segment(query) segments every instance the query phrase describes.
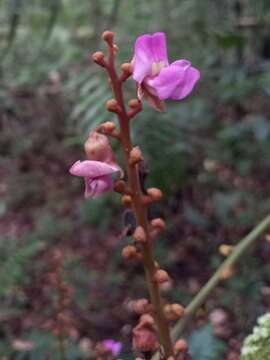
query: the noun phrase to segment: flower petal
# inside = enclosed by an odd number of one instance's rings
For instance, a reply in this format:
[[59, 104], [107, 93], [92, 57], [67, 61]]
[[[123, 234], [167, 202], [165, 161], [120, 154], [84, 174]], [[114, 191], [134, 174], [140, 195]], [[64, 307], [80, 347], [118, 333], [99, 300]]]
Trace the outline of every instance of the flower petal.
[[137, 82], [141, 83], [146, 76], [151, 76], [152, 70], [152, 64], [155, 63], [159, 64], [160, 62], [164, 63], [164, 66], [169, 66], [168, 61], [166, 43], [166, 38], [164, 33], [159, 32], [152, 35], [146, 34], [141, 36], [137, 38], [135, 45], [133, 63], [133, 77]]
[[78, 161], [74, 163], [71, 167], [69, 171], [72, 175], [86, 177], [92, 178], [96, 178], [102, 176], [111, 174], [115, 172], [119, 171], [119, 167], [114, 166], [106, 164], [106, 163], [98, 161], [84, 160], [86, 161]]
[[95, 179], [89, 178], [85, 178], [85, 197], [97, 197], [108, 191], [112, 190], [113, 186], [113, 180], [111, 175], [106, 175]]
[[199, 78], [200, 78], [200, 72], [196, 68], [192, 67], [190, 62], [186, 60], [178, 60], [170, 65], [169, 67], [162, 69], [157, 77], [148, 80], [147, 83], [154, 88], [160, 100], [170, 99], [179, 100], [184, 98], [190, 94]]

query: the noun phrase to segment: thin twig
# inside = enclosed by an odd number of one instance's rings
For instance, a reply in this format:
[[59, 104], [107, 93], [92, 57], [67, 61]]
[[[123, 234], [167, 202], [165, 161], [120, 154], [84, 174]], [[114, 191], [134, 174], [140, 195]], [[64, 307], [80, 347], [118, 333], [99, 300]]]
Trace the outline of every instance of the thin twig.
[[172, 330], [172, 336], [175, 340], [182, 332], [185, 326], [191, 317], [195, 314], [197, 310], [205, 301], [220, 281], [224, 270], [233, 266], [241, 257], [245, 252], [270, 225], [270, 215], [268, 215], [246, 236], [236, 245], [233, 251], [217, 270], [194, 298], [191, 302], [187, 307], [185, 311], [185, 316], [179, 320]]

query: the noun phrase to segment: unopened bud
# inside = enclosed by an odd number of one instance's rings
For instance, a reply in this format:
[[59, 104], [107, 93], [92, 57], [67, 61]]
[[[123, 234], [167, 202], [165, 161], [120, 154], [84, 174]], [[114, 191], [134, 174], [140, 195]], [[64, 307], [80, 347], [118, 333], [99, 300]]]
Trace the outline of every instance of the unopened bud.
[[135, 109], [139, 107], [140, 105], [140, 103], [138, 99], [131, 99], [128, 104], [130, 105], [128, 106], [132, 109]]
[[119, 193], [122, 194], [124, 194], [126, 189], [126, 185], [124, 181], [122, 180], [117, 180], [114, 184], [114, 190]]
[[148, 352], [152, 353], [158, 349], [159, 345], [156, 334], [153, 330], [145, 328], [140, 328], [142, 329], [134, 329], [133, 332], [133, 338], [132, 342], [134, 350], [138, 351], [139, 352]]
[[157, 219], [153, 219], [151, 222], [151, 225], [155, 228], [157, 228], [161, 230], [165, 230], [166, 226], [166, 225], [163, 219], [159, 218], [155, 218]]
[[265, 236], [265, 240], [269, 243], [270, 243], [270, 234], [266, 234]]
[[155, 324], [154, 319], [151, 315], [147, 314], [143, 314], [140, 318], [139, 323], [136, 328], [147, 327], [151, 328], [154, 327]]
[[162, 196], [162, 191], [157, 188], [149, 188], [148, 190], [147, 188], [147, 193], [149, 197], [150, 197], [152, 201], [156, 202], [161, 200]]
[[230, 266], [226, 266], [222, 271], [220, 275], [220, 279], [222, 280], [226, 280], [232, 277], [234, 273], [234, 271], [232, 267]]
[[176, 341], [174, 345], [174, 351], [176, 354], [176, 355], [182, 352], [186, 352], [188, 350], [188, 346], [187, 342], [183, 339], [180, 339]]
[[149, 307], [149, 303], [147, 299], [139, 299], [133, 303], [133, 311], [141, 315], [147, 312]]
[[159, 269], [155, 272], [153, 279], [153, 280], [159, 284], [161, 284], [169, 281], [169, 279], [170, 279], [168, 274], [165, 270]]
[[128, 245], [123, 248], [122, 253], [123, 258], [129, 260], [127, 259], [131, 259], [135, 257], [136, 257], [137, 250], [135, 246], [131, 245]]
[[110, 31], [104, 31], [102, 34], [102, 39], [107, 42], [110, 46], [113, 46], [114, 33]]
[[99, 51], [95, 52], [92, 56], [92, 60], [96, 63], [102, 66], [104, 66], [105, 62], [104, 60], [104, 56], [105, 56], [103, 52]]
[[183, 306], [179, 304], [168, 304], [164, 306], [164, 312], [165, 316], [168, 321], [174, 321], [180, 318], [184, 315], [184, 311], [185, 311]]
[[129, 63], [123, 63], [121, 66], [122, 71], [125, 73], [132, 74], [133, 70], [132, 69], [132, 65]]
[[129, 162], [131, 165], [135, 165], [136, 164], [142, 160], [142, 155], [141, 151], [139, 147], [134, 147], [130, 152]]
[[133, 236], [134, 240], [141, 243], [145, 243], [146, 241], [146, 234], [144, 228], [141, 226], [137, 226], [134, 232]]
[[132, 197], [129, 195], [123, 195], [121, 201], [124, 206], [129, 207], [132, 205]]
[[115, 125], [113, 122], [107, 121], [100, 125], [100, 127], [104, 133], [109, 134], [110, 134], [114, 131], [116, 126]]
[[220, 245], [219, 249], [219, 253], [224, 256], [228, 256], [232, 251], [233, 250], [233, 246], [225, 244], [221, 244], [223, 245]]
[[117, 99], [111, 99], [107, 101], [106, 106], [107, 110], [110, 112], [118, 113], [120, 110], [118, 103], [116, 100]]

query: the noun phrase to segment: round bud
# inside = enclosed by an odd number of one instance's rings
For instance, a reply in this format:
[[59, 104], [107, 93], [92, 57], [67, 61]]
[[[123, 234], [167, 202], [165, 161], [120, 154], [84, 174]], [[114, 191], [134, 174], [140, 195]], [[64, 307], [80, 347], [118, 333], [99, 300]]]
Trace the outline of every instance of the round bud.
[[107, 101], [106, 106], [107, 110], [110, 112], [118, 113], [119, 111], [119, 106], [116, 100], [117, 99], [111, 99]]
[[99, 51], [95, 52], [92, 56], [92, 60], [96, 63], [103, 66], [104, 64], [104, 56], [105, 56], [103, 52]]
[[111, 46], [113, 45], [114, 33], [111, 31], [104, 31], [102, 34], [102, 39], [105, 41]]
[[135, 246], [131, 245], [128, 245], [123, 248], [122, 253], [123, 258], [128, 260], [133, 258], [136, 257], [137, 250]]
[[124, 63], [122, 64], [121, 65], [121, 70], [125, 73], [132, 74], [133, 70], [132, 69], [132, 65], [129, 63]]
[[137, 226], [134, 232], [133, 236], [134, 240], [141, 243], [145, 243], [146, 241], [146, 236], [144, 228], [141, 226]]
[[156, 202], [161, 200], [162, 196], [162, 191], [157, 188], [149, 188], [148, 190], [147, 188], [147, 193], [149, 197], [150, 197], [152, 201]]
[[113, 122], [107, 121], [100, 125], [100, 127], [104, 133], [109, 134], [110, 134], [114, 131], [116, 126]]
[[123, 195], [121, 201], [124, 206], [129, 207], [132, 205], [132, 197], [129, 195]]
[[161, 230], [165, 230], [166, 226], [166, 225], [163, 219], [159, 218], [155, 218], [157, 219], [153, 219], [151, 222], [151, 225], [155, 228], [157, 228]]
[[175, 303], [171, 305], [171, 310], [174, 315], [175, 313], [176, 318], [179, 318], [183, 316], [185, 311], [184, 307], [182, 305]]
[[133, 306], [133, 311], [137, 313], [138, 314], [142, 315], [142, 314], [146, 313], [149, 307], [149, 303], [147, 299], [140, 299], [134, 302], [132, 308]]
[[126, 189], [126, 185], [124, 181], [122, 180], [117, 180], [114, 184], [114, 190], [119, 193], [122, 194], [124, 194]]
[[232, 277], [234, 273], [234, 271], [232, 267], [230, 266], [226, 266], [222, 271], [220, 275], [220, 279], [222, 280], [226, 280]]
[[182, 352], [186, 352], [188, 350], [188, 346], [187, 342], [183, 339], [180, 339], [176, 341], [174, 345], [174, 350], [176, 354], [178, 354]]
[[131, 99], [128, 104], [130, 105], [128, 106], [132, 109], [135, 109], [139, 107], [140, 105], [140, 103], [138, 99]]
[[220, 245], [219, 249], [219, 253], [224, 256], [228, 256], [232, 251], [233, 250], [233, 246], [225, 244], [221, 244], [223, 245]]
[[154, 319], [151, 315], [147, 314], [143, 314], [140, 318], [139, 323], [137, 327], [153, 327], [155, 324]]
[[141, 151], [139, 147], [135, 147], [130, 151], [130, 155], [129, 162], [131, 165], [134, 165], [142, 160], [142, 155]]
[[154, 281], [155, 281], [159, 284], [161, 284], [169, 281], [169, 279], [170, 279], [168, 274], [165, 270], [159, 269], [155, 272], [154, 277]]

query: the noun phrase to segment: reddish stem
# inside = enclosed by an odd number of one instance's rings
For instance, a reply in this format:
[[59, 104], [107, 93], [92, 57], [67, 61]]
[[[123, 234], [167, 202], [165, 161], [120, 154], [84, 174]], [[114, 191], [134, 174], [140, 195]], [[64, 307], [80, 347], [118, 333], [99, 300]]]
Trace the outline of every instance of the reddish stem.
[[153, 254], [150, 232], [150, 225], [147, 214], [147, 205], [143, 200], [143, 194], [141, 188], [138, 169], [138, 165], [131, 165], [129, 160], [130, 158], [130, 153], [133, 148], [130, 131], [130, 118], [135, 115], [132, 111], [130, 115], [126, 110], [123, 94], [122, 85], [122, 79], [118, 77], [115, 69], [114, 58], [115, 57], [113, 48], [109, 43], [109, 59], [106, 68], [110, 78], [110, 81], [115, 98], [119, 106], [120, 110], [117, 114], [120, 126], [120, 140], [125, 159], [126, 166], [127, 168], [129, 188], [131, 189], [132, 203], [133, 210], [136, 218], [137, 226], [142, 226], [145, 232], [147, 241], [142, 245], [143, 261], [147, 283], [151, 301], [154, 311], [154, 317], [158, 330], [160, 341], [164, 351], [165, 357], [173, 356], [173, 350], [168, 323], [165, 317], [163, 307], [163, 303], [160, 295], [159, 286], [157, 282], [153, 280], [156, 269]]

